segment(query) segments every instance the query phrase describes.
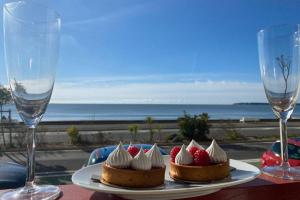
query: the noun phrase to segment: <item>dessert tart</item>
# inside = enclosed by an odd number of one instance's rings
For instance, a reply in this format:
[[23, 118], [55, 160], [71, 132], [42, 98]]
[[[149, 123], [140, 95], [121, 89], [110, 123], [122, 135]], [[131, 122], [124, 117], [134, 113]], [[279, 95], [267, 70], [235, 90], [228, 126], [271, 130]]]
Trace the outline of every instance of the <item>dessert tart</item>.
[[198, 147], [201, 146], [194, 141], [193, 140], [190, 144], [187, 149], [184, 144], [182, 147], [174, 147], [171, 152], [170, 159], [170, 177], [176, 180], [190, 181], [201, 182], [206, 182], [223, 179], [230, 175], [230, 170], [229, 161], [225, 151], [219, 146], [215, 140], [213, 140], [210, 146], [205, 150]]
[[[165, 170], [165, 166], [163, 158], [156, 144], [154, 144], [150, 150], [145, 154], [143, 148], [139, 149], [138, 153], [136, 155], [137, 147], [130, 145], [127, 152], [123, 147], [121, 142], [117, 147], [108, 157], [106, 161], [102, 166], [102, 173], [100, 181], [106, 184], [132, 188], [146, 188], [159, 186], [164, 184]], [[135, 155], [133, 158], [134, 153]]]

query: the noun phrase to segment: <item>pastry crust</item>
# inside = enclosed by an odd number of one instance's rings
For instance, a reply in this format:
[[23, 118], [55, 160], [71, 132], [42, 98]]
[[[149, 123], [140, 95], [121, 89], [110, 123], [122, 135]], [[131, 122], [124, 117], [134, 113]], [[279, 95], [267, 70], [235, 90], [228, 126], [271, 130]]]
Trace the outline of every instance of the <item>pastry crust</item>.
[[106, 183], [123, 187], [142, 188], [146, 188], [159, 186], [163, 184], [164, 184], [165, 172], [165, 167], [161, 168], [153, 168], [150, 170], [144, 170], [124, 169], [120, 169], [109, 166], [107, 164], [103, 164], [102, 168], [102, 172], [101, 179], [100, 181]]
[[212, 165], [206, 166], [196, 166], [178, 165], [173, 162], [170, 161], [170, 177], [174, 179], [190, 181], [194, 181], [205, 182], [222, 179], [227, 177], [230, 173], [229, 160], [226, 162], [220, 163]]

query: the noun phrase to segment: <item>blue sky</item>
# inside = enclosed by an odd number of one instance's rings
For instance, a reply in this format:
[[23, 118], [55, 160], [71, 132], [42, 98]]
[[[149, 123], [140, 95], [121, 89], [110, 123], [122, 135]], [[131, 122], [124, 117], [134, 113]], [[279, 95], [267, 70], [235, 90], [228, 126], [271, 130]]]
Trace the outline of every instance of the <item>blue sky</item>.
[[[259, 72], [256, 35], [259, 29], [273, 24], [292, 23], [300, 23], [300, 1], [292, 0], [223, 0], [150, 0], [61, 0], [57, 1], [45, 0], [40, 0], [52, 7], [56, 8], [61, 15], [62, 23], [60, 61], [57, 70], [57, 79], [52, 99], [52, 103], [164, 103], [227, 104], [237, 102], [266, 102]], [[0, 78], [2, 84], [8, 83], [2, 66]], [[3, 47], [0, 52], [3, 56]], [[2, 55], [0, 59], [3, 64]]]

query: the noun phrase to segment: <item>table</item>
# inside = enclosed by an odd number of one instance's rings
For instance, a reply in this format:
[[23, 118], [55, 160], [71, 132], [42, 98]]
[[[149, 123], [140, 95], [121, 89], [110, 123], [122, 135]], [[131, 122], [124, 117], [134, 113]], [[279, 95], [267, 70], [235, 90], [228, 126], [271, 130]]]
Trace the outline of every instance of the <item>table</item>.
[[[300, 199], [300, 182], [285, 181], [280, 179], [269, 177], [265, 175], [260, 175], [257, 179], [252, 181], [248, 183], [224, 189], [215, 193], [206, 196], [189, 198], [189, 200], [254, 200], [288, 200]], [[63, 193], [62, 197], [58, 200], [121, 200], [122, 198], [113, 195], [90, 191], [75, 185], [62, 185], [60, 187]]]

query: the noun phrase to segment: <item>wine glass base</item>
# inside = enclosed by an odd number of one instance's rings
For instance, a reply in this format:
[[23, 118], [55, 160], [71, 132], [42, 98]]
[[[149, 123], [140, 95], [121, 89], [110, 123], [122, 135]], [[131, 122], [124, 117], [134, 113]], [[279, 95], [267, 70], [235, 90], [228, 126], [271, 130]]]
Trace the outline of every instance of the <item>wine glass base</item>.
[[300, 180], [300, 167], [292, 167], [274, 166], [269, 166], [262, 168], [262, 172], [267, 175], [283, 179], [288, 180]]
[[34, 185], [33, 187], [25, 187], [14, 190], [9, 191], [5, 193], [4, 193], [0, 196], [0, 200], [21, 200], [19, 199], [26, 200], [54, 200], [58, 198], [60, 196], [61, 192], [59, 187], [58, 186], [48, 185], [44, 185], [38, 186]]

